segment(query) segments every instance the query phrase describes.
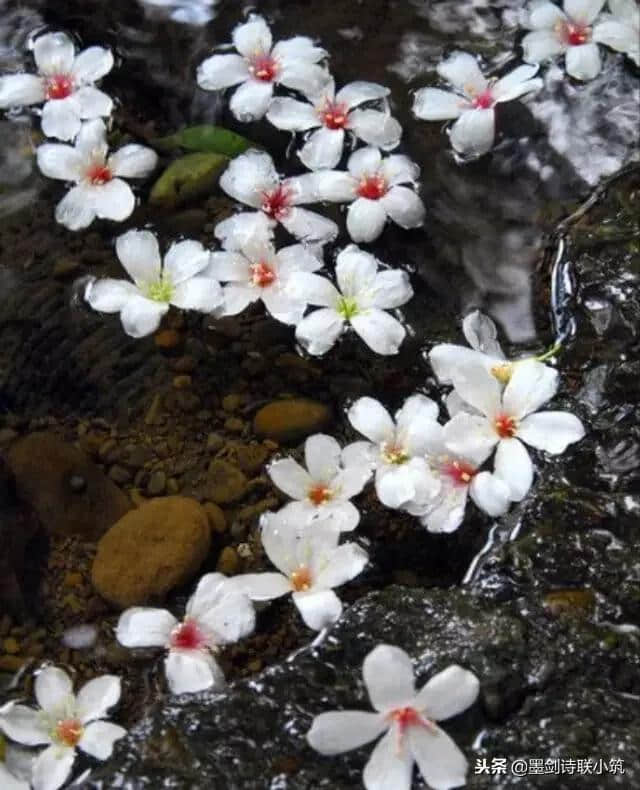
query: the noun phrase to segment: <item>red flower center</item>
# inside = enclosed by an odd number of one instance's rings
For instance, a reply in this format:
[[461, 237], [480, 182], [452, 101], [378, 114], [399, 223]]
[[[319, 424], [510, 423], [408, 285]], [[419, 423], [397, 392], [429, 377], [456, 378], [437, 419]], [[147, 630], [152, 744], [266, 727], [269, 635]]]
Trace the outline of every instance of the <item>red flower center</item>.
[[559, 25], [559, 30], [560, 38], [567, 44], [571, 46], [579, 46], [589, 42], [591, 39], [591, 27], [575, 23], [561, 22]]
[[469, 485], [469, 484], [476, 473], [476, 469], [468, 463], [461, 461], [455, 461], [445, 464], [444, 472], [458, 485]]
[[426, 718], [412, 707], [404, 707], [393, 710], [388, 716], [398, 725], [398, 734], [400, 739], [404, 735], [407, 728], [413, 726], [420, 726], [434, 732], [436, 728], [432, 721]]
[[93, 164], [88, 170], [86, 176], [92, 185], [103, 185], [112, 180], [113, 176], [112, 172], [108, 166], [104, 164]]
[[276, 60], [268, 54], [263, 54], [252, 57], [249, 62], [249, 70], [253, 77], [264, 82], [272, 82], [276, 77], [279, 70], [279, 66]]
[[291, 196], [289, 191], [283, 185], [279, 185], [275, 190], [268, 191], [263, 194], [262, 210], [269, 216], [275, 219], [279, 220], [286, 216], [290, 208], [290, 202]]
[[251, 279], [253, 284], [262, 288], [269, 286], [276, 280], [276, 274], [270, 266], [265, 262], [260, 262], [251, 266]]
[[488, 88], [474, 98], [472, 103], [475, 108], [488, 109], [494, 106], [495, 101], [490, 88]]
[[324, 125], [331, 130], [344, 129], [348, 120], [347, 113], [347, 109], [346, 105], [327, 100], [320, 112], [320, 117]]
[[496, 431], [501, 438], [511, 438], [516, 435], [517, 427], [515, 418], [507, 415], [499, 415], [495, 418], [494, 425]]
[[170, 636], [170, 647], [184, 649], [197, 650], [205, 647], [207, 643], [207, 639], [200, 629], [196, 621], [188, 619], [175, 627]]
[[295, 592], [305, 592], [309, 590], [312, 584], [311, 571], [305, 566], [300, 566], [297, 570], [293, 571], [290, 578], [291, 584]]
[[314, 505], [318, 506], [323, 504], [332, 498], [332, 493], [329, 488], [321, 484], [317, 484], [310, 489], [308, 493], [308, 498]]
[[387, 185], [383, 176], [378, 174], [364, 176], [361, 180], [357, 189], [357, 194], [361, 197], [371, 200], [378, 200], [387, 193]]
[[58, 100], [66, 98], [73, 93], [74, 87], [71, 77], [63, 74], [50, 76], [46, 82], [46, 95], [48, 99]]
[[55, 739], [66, 746], [71, 747], [75, 747], [80, 740], [83, 734], [83, 727], [80, 721], [73, 718], [58, 721], [55, 728]]

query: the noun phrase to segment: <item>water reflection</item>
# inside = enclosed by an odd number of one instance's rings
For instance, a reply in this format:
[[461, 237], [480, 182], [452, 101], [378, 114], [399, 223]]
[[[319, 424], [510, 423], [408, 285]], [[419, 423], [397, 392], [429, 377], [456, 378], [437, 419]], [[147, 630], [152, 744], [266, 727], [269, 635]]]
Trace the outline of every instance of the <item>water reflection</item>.
[[10, 121], [0, 121], [0, 218], [18, 211], [33, 202], [37, 192], [35, 182], [37, 178], [34, 174], [34, 159], [31, 132], [31, 126], [29, 122]]
[[138, 0], [144, 6], [147, 14], [152, 18], [168, 18], [178, 23], [195, 26], [203, 26], [215, 17], [215, 7], [218, 0]]

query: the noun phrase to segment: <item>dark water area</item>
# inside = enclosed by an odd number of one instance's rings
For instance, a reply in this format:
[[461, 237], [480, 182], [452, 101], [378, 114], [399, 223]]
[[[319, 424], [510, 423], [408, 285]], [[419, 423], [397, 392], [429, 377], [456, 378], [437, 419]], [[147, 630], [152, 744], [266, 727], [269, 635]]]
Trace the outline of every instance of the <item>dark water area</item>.
[[[399, 644], [417, 659], [421, 673], [455, 662], [473, 666], [484, 682], [481, 705], [454, 733], [472, 765], [476, 757], [618, 757], [625, 760], [626, 776], [467, 777], [471, 787], [634, 787], [640, 780], [640, 339], [640, 169], [638, 69], [621, 55], [603, 50], [603, 72], [591, 82], [577, 85], [556, 64], [544, 68], [545, 89], [527, 101], [499, 106], [497, 146], [490, 155], [462, 166], [453, 156], [441, 124], [416, 121], [411, 112], [414, 90], [436, 83], [436, 64], [455, 48], [475, 53], [498, 75], [518, 65], [520, 2], [365, 0], [318, 4], [289, 0], [254, 3], [140, 0], [25, 2], [0, 1], [0, 73], [32, 66], [26, 42], [42, 29], [67, 31], [82, 45], [111, 46], [118, 63], [100, 86], [117, 100], [113, 129], [125, 141], [147, 142], [185, 126], [211, 122], [235, 130], [270, 151], [281, 173], [303, 173], [289, 135], [266, 123], [239, 124], [230, 114], [226, 95], [198, 89], [194, 70], [251, 10], [265, 15], [277, 39], [307, 34], [325, 46], [337, 85], [364, 78], [390, 87], [392, 112], [404, 128], [400, 149], [421, 166], [420, 193], [428, 210], [425, 227], [407, 232], [390, 223], [370, 249], [380, 260], [409, 272], [415, 295], [401, 310], [409, 332], [398, 356], [379, 358], [349, 335], [322, 358], [306, 358], [296, 346], [293, 329], [273, 321], [258, 306], [231, 320], [171, 313], [163, 323], [164, 339], [125, 336], [117, 317], [94, 313], [82, 302], [82, 286], [88, 276], [120, 276], [114, 238], [131, 228], [150, 227], [165, 245], [182, 236], [214, 248], [213, 227], [235, 207], [220, 189], [169, 211], [147, 203], [150, 182], [137, 189], [140, 204], [125, 223], [98, 222], [74, 235], [55, 223], [53, 213], [63, 187], [39, 175], [33, 152], [40, 138], [38, 119], [26, 111], [0, 119], [0, 460], [24, 436], [43, 430], [83, 452], [83, 461], [55, 449], [36, 482], [14, 481], [4, 462], [0, 467], [0, 568], [0, 642], [16, 633], [28, 668], [45, 659], [72, 667], [80, 679], [108, 671], [124, 675], [122, 720], [133, 732], [81, 787], [291, 789], [359, 787], [364, 750], [328, 761], [309, 750], [303, 737], [315, 712], [363, 705], [359, 671], [364, 655], [379, 641]], [[498, 521], [469, 508], [462, 528], [450, 535], [430, 535], [411, 517], [381, 508], [370, 491], [357, 501], [364, 516], [357, 535], [373, 559], [365, 573], [341, 592], [350, 609], [327, 641], [316, 649], [292, 610], [279, 602], [261, 615], [256, 635], [225, 652], [222, 665], [233, 684], [226, 698], [206, 693], [176, 700], [166, 693], [158, 653], [137, 658], [112, 643], [117, 613], [94, 593], [89, 576], [96, 540], [59, 531], [30, 551], [42, 501], [53, 519], [108, 509], [122, 491], [135, 503], [157, 494], [179, 494], [210, 502], [210, 461], [221, 460], [243, 470], [243, 490], [222, 505], [222, 521], [202, 570], [264, 570], [257, 529], [259, 514], [282, 503], [262, 467], [272, 454], [301, 447], [300, 440], [266, 447], [251, 421], [260, 406], [283, 395], [314, 399], [330, 409], [329, 432], [341, 441], [355, 439], [343, 412], [356, 397], [371, 394], [393, 410], [417, 390], [443, 402], [426, 354], [436, 342], [462, 342], [461, 318], [476, 307], [496, 320], [507, 356], [538, 355], [558, 342], [561, 388], [553, 407], [579, 414], [588, 436], [561, 456], [537, 457], [534, 489]], [[73, 468], [89, 479], [88, 465], [97, 465], [119, 491], [74, 496], [56, 470]], [[60, 647], [64, 629], [87, 621], [100, 630], [95, 649], [83, 652]], [[342, 235], [324, 251], [327, 261], [348, 242], [340, 206], [319, 209], [340, 223]], [[0, 688], [8, 685], [13, 664], [0, 657]], [[169, 609], [184, 602], [188, 586], [171, 593]]]

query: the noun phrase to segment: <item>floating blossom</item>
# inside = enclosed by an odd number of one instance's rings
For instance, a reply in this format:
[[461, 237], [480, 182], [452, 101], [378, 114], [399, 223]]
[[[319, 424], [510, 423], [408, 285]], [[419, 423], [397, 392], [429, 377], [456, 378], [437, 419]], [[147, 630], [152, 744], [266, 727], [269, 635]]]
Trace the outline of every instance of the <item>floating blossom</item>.
[[[5, 759], [0, 759], [0, 787], [4, 790], [31, 790], [31, 786], [29, 781], [18, 774], [9, 764], [9, 750], [5, 745]], [[4, 709], [0, 708], [0, 717]], [[30, 777], [31, 772], [30, 769], [27, 775]]]
[[462, 155], [479, 156], [488, 152], [493, 146], [495, 138], [495, 108], [497, 104], [513, 100], [523, 95], [540, 89], [543, 85], [542, 79], [532, 79], [538, 70], [537, 66], [527, 65], [519, 67], [498, 80], [488, 80], [482, 75], [475, 57], [465, 52], [456, 52], [438, 66], [437, 73], [455, 87], [455, 93], [435, 88], [424, 88], [416, 91], [412, 112], [420, 119], [430, 121], [457, 119], [449, 131], [450, 138], [453, 148]]
[[128, 335], [138, 338], [154, 332], [171, 305], [184, 309], [189, 309], [209, 313], [222, 304], [222, 290], [217, 280], [203, 274], [209, 263], [209, 254], [199, 242], [188, 240], [172, 244], [162, 263], [157, 238], [149, 231], [130, 230], [116, 240], [116, 254], [133, 282], [108, 278], [90, 281], [85, 290], [85, 298], [92, 308], [100, 312], [113, 313], [119, 312], [123, 328]]
[[603, 44], [617, 51], [625, 53], [636, 65], [640, 67], [640, 8], [635, 0], [609, 0], [608, 5], [611, 14], [603, 14], [593, 29], [593, 40]]
[[237, 315], [250, 304], [261, 299], [270, 314], [279, 321], [289, 324], [297, 324], [302, 318], [307, 306], [306, 302], [294, 299], [287, 292], [289, 279], [296, 271], [314, 272], [322, 267], [322, 262], [311, 248], [301, 244], [291, 245], [276, 251], [271, 240], [271, 230], [260, 214], [237, 214], [222, 232], [224, 251], [210, 253], [210, 265], [204, 273], [228, 284], [223, 288], [224, 302], [217, 315]]
[[388, 217], [405, 230], [423, 225], [425, 214], [425, 206], [414, 190], [401, 184], [415, 184], [420, 172], [418, 165], [404, 155], [391, 155], [383, 158], [378, 148], [368, 147], [356, 151], [350, 157], [347, 164], [348, 172], [338, 171], [318, 171], [317, 189], [320, 199], [332, 202], [351, 202], [347, 215], [347, 229], [354, 242], [373, 242], [382, 232]]
[[437, 423], [438, 407], [431, 399], [419, 394], [408, 398], [395, 415], [395, 422], [385, 408], [375, 399], [368, 397], [359, 398], [350, 408], [347, 415], [352, 426], [370, 441], [355, 442], [344, 449], [349, 463], [368, 461], [375, 470], [375, 487], [378, 498], [385, 506], [396, 509], [401, 508], [422, 511], [439, 491], [440, 483], [427, 464], [425, 457], [440, 446], [441, 426]]
[[372, 474], [368, 463], [345, 463], [343, 452], [334, 437], [317, 433], [305, 441], [305, 469], [291, 457], [273, 461], [268, 470], [273, 483], [295, 501], [284, 508], [291, 520], [304, 524], [316, 518], [329, 518], [338, 531], [352, 530], [357, 526], [360, 516], [358, 510], [349, 500], [361, 492]]
[[254, 609], [248, 597], [231, 586], [230, 581], [221, 573], [210, 573], [202, 577], [187, 604], [184, 618], [180, 623], [168, 610], [146, 607], [131, 607], [121, 614], [116, 630], [116, 638], [123, 645], [130, 648], [158, 646], [164, 647], [168, 652], [165, 662], [165, 672], [172, 694], [193, 693], [210, 688], [221, 689], [225, 686], [224, 674], [213, 656], [221, 646], [235, 642], [253, 631], [255, 623]]
[[528, 22], [527, 27], [533, 30], [522, 39], [524, 59], [531, 63], [539, 63], [564, 53], [566, 71], [570, 76], [582, 81], [593, 79], [601, 71], [601, 61], [598, 46], [594, 40], [592, 24], [604, 5], [605, 0], [564, 0], [563, 7], [564, 11], [554, 4], [545, 0], [540, 0], [529, 7]]
[[269, 559], [281, 573], [270, 572], [238, 575], [229, 581], [235, 588], [245, 593], [254, 601], [268, 601], [290, 593], [293, 601], [307, 626], [318, 631], [330, 625], [338, 619], [342, 611], [342, 603], [332, 589], [351, 580], [360, 573], [368, 561], [368, 554], [355, 543], [338, 544], [340, 534], [331, 520], [318, 520], [312, 527], [303, 525], [284, 511], [266, 514], [262, 520], [262, 545]]
[[272, 159], [267, 153], [252, 149], [232, 160], [220, 179], [220, 187], [234, 199], [260, 211], [270, 220], [270, 226], [280, 222], [290, 234], [299, 239], [311, 242], [327, 242], [337, 236], [338, 228], [334, 222], [306, 209], [299, 208], [299, 204], [317, 202], [322, 199], [318, 194], [316, 174], [309, 174], [285, 179], [281, 179], [277, 173]]
[[121, 690], [119, 677], [112, 675], [104, 675], [87, 682], [75, 697], [71, 680], [64, 670], [54, 667], [47, 667], [37, 674], [35, 682], [35, 697], [41, 709], [37, 711], [25, 706], [11, 702], [0, 708], [0, 729], [12, 740], [29, 746], [48, 745], [33, 762], [31, 782], [34, 790], [56, 790], [64, 784], [72, 770], [77, 748], [98, 759], [105, 760], [111, 755], [114, 742], [126, 735], [126, 729], [104, 720], [108, 710], [119, 701]]
[[364, 769], [363, 780], [366, 790], [411, 790], [414, 761], [428, 786], [437, 790], [445, 790], [465, 784], [468, 765], [465, 757], [455, 743], [435, 722], [456, 716], [474, 703], [478, 696], [479, 681], [473, 673], [454, 664], [437, 674], [416, 693], [411, 659], [402, 649], [388, 645], [379, 645], [366, 656], [363, 666], [363, 679], [375, 713], [351, 710], [326, 712], [315, 717], [306, 739], [314, 749], [324, 755], [335, 755], [358, 748], [385, 733], [375, 747]]
[[368, 144], [390, 151], [399, 144], [402, 128], [396, 119], [391, 116], [385, 103], [384, 111], [377, 109], [357, 109], [362, 103], [385, 100], [390, 92], [388, 88], [371, 82], [359, 81], [347, 84], [336, 95], [334, 82], [331, 78], [320, 95], [308, 96], [308, 101], [304, 102], [288, 97], [278, 97], [273, 100], [267, 113], [267, 119], [279, 129], [295, 132], [314, 130], [298, 154], [304, 165], [311, 170], [336, 168], [342, 156], [346, 131]]
[[482, 364], [471, 363], [453, 372], [453, 384], [459, 396], [475, 410], [474, 414], [458, 412], [445, 427], [444, 438], [447, 449], [457, 455], [484, 461], [496, 447], [495, 474], [509, 486], [511, 501], [521, 501], [529, 490], [533, 479], [533, 466], [525, 444], [552, 454], [562, 454], [568, 445], [581, 439], [585, 432], [581, 421], [570, 413], [558, 411], [537, 412], [539, 408], [556, 394], [559, 374], [536, 360], [525, 360], [517, 364], [503, 393], [501, 384]]
[[38, 74], [14, 74], [0, 77], [0, 109], [36, 104], [45, 102], [42, 112], [42, 130], [46, 136], [66, 140], [73, 140], [81, 128], [81, 121], [110, 115], [113, 105], [111, 98], [93, 86], [95, 82], [106, 75], [113, 68], [114, 60], [111, 51], [98, 46], [91, 47], [76, 55], [74, 44], [65, 33], [50, 33], [36, 38], [33, 49]]
[[328, 55], [325, 50], [315, 46], [310, 38], [299, 36], [279, 42], [272, 46], [272, 33], [262, 16], [252, 14], [247, 22], [236, 27], [232, 34], [233, 44], [239, 54], [216, 54], [203, 61], [198, 68], [197, 81], [199, 86], [207, 90], [221, 90], [239, 84], [230, 101], [230, 110], [239, 121], [248, 122], [262, 118], [268, 110], [272, 98], [274, 86], [279, 84], [307, 95], [316, 95], [330, 79], [328, 72], [317, 63]]
[[55, 216], [57, 221], [72, 231], [88, 227], [96, 217], [122, 222], [134, 211], [135, 199], [132, 190], [122, 178], [144, 178], [152, 172], [157, 163], [157, 155], [152, 149], [136, 144], [126, 145], [109, 156], [104, 122], [100, 119], [83, 123], [74, 146], [59, 144], [43, 144], [37, 148], [37, 159], [40, 169], [45, 176], [76, 183], [56, 207]]
[[297, 326], [296, 337], [311, 355], [321, 355], [328, 352], [348, 324], [372, 350], [381, 355], [396, 354], [407, 332], [397, 319], [385, 312], [405, 303], [414, 295], [406, 272], [399, 270], [378, 270], [379, 260], [354, 245], [350, 245], [337, 256], [336, 277], [339, 290], [327, 279], [316, 274], [296, 273], [290, 278], [288, 290], [293, 297], [321, 307], [307, 315]]

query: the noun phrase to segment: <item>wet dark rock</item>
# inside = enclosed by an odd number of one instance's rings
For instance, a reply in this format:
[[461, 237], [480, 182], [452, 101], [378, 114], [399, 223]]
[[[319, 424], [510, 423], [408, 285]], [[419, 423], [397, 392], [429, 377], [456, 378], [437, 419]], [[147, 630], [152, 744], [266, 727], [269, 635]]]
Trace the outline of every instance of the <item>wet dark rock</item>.
[[240, 469], [231, 463], [223, 460], [213, 460], [208, 467], [206, 490], [207, 496], [216, 504], [226, 504], [234, 502], [242, 498], [247, 488], [247, 478]]

